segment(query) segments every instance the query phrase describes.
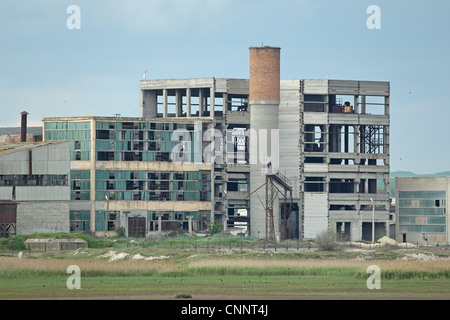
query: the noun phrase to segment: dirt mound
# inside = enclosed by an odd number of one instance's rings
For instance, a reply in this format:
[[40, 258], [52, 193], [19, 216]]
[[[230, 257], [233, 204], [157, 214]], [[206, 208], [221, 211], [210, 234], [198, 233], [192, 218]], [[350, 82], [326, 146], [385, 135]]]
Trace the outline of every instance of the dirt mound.
[[386, 236], [385, 236], [381, 238], [377, 241], [382, 244], [386, 244], [398, 246], [400, 244], [395, 240]]

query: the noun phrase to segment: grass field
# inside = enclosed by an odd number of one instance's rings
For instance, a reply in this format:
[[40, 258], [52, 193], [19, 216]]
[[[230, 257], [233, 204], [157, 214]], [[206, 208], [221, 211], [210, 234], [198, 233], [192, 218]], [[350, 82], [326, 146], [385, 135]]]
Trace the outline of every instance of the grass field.
[[[90, 248], [72, 251], [26, 254], [21, 260], [5, 251], [0, 258], [0, 299], [179, 299], [194, 300], [211, 299], [256, 300], [299, 299], [390, 299], [420, 299], [445, 300], [450, 299], [450, 262], [447, 249], [433, 253], [433, 259], [404, 259], [413, 254], [423, 254], [423, 251], [401, 250], [386, 248], [374, 250], [346, 250], [339, 252], [321, 252], [310, 250], [280, 250], [276, 251], [229, 249], [222, 245], [222, 249], [174, 248], [167, 246]], [[68, 289], [67, 280], [72, 275], [66, 272], [69, 265], [76, 265], [81, 269], [80, 289]], [[380, 268], [380, 289], [369, 289], [366, 282], [370, 275], [366, 269], [373, 264]]]

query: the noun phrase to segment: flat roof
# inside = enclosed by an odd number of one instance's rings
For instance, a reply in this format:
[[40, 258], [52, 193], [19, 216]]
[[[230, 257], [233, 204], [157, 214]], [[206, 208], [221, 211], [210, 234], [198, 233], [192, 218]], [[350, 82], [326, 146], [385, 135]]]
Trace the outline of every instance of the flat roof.
[[104, 121], [127, 122], [152, 122], [165, 123], [169, 122], [182, 123], [187, 123], [195, 121], [199, 121], [206, 122], [212, 121], [212, 119], [205, 117], [179, 117], [153, 118], [131, 117], [126, 117], [96, 116], [76, 116], [72, 117], [49, 117], [43, 119], [44, 122], [59, 121], [91, 121], [89, 120], [98, 121]]

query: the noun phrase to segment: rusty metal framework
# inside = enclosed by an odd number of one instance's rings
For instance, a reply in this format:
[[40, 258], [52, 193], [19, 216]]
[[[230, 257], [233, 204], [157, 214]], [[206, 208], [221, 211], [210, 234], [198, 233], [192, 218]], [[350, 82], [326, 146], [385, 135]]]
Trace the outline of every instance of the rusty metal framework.
[[292, 188], [288, 179], [276, 170], [273, 169], [269, 163], [265, 169], [266, 180], [264, 184], [252, 192], [248, 197], [261, 188], [265, 186], [265, 206], [264, 204], [265, 212], [265, 236], [267, 240], [275, 240], [274, 211], [274, 202], [280, 193], [283, 197], [283, 206], [280, 226], [283, 239], [291, 238], [292, 235], [288, 226], [288, 221], [290, 221], [293, 205]]

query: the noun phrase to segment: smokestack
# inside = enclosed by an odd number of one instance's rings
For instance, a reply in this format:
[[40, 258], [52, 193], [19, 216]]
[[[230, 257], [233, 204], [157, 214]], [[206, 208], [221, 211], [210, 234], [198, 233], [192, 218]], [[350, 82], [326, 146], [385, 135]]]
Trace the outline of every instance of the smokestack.
[[250, 47], [250, 67], [249, 90], [249, 101], [256, 103], [259, 101], [271, 102], [278, 105], [280, 98], [280, 48], [264, 46], [265, 47]]
[[279, 158], [278, 149], [278, 141], [279, 118], [280, 88], [280, 48], [276, 47], [262, 46], [264, 47], [250, 47], [250, 65], [249, 88], [250, 128], [255, 135], [254, 138], [258, 140], [257, 145], [253, 144], [253, 149], [251, 153], [250, 164], [266, 165], [271, 162], [272, 167], [278, 169]]
[[21, 142], [26, 142], [27, 134], [27, 117], [28, 113], [26, 111], [22, 111], [24, 112], [21, 112]]
[[[269, 170], [274, 173], [278, 171], [279, 167], [279, 115], [280, 93], [280, 48], [267, 46], [260, 47], [250, 47], [250, 53], [249, 98], [250, 120], [250, 185], [253, 191], [266, 183], [266, 174]], [[251, 209], [250, 230], [251, 236], [259, 236], [260, 231], [263, 237], [271, 237], [270, 230], [265, 235], [266, 223], [265, 207], [262, 204], [256, 191], [250, 197]], [[274, 226], [278, 226], [279, 215], [278, 200], [274, 198], [273, 207]]]

